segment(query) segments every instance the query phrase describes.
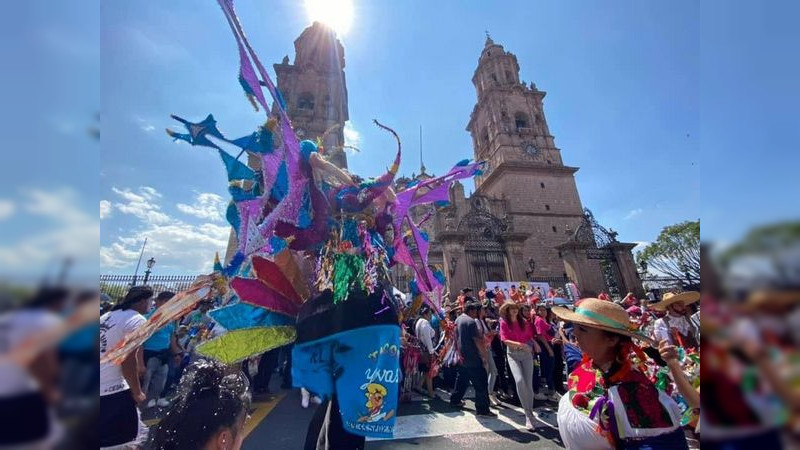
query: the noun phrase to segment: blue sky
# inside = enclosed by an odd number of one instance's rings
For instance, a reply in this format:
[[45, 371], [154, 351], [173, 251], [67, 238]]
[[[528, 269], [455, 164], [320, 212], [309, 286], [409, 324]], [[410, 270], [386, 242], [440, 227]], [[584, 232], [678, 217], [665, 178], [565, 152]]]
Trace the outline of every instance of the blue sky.
[[[345, 51], [351, 133], [362, 152], [349, 155], [350, 170], [363, 175], [382, 173], [392, 157], [393, 142], [370, 123], [374, 117], [398, 130], [406, 151], [400, 173], [418, 171], [418, 128], [423, 125], [425, 164], [429, 171], [440, 175], [458, 160], [472, 156], [471, 140], [465, 128], [476, 97], [470, 81], [488, 29], [495, 41], [517, 55], [522, 79], [547, 92], [544, 112], [566, 165], [581, 167], [576, 176], [582, 201], [605, 226], [615, 229], [625, 242], [653, 241], [663, 226], [703, 216], [703, 235], [732, 240], [754, 221], [787, 217], [787, 212], [778, 213], [775, 200], [749, 210], [746, 219], [732, 224], [723, 212], [736, 209], [749, 194], [740, 183], [714, 183], [716, 173], [748, 177], [765, 152], [792, 145], [783, 128], [790, 128], [790, 101], [776, 94], [798, 77], [797, 63], [782, 61], [786, 68], [777, 74], [764, 65], [769, 57], [789, 51], [798, 34], [784, 16], [764, 6], [719, 8], [687, 1], [658, 2], [576, 2], [356, 1], [354, 25], [342, 39]], [[104, 273], [132, 273], [142, 239], [150, 237], [145, 257], [155, 256], [160, 274], [196, 273], [209, 269], [215, 251], [224, 249], [229, 231], [219, 212], [227, 200], [224, 171], [214, 151], [173, 143], [162, 130], [173, 126], [171, 112], [195, 120], [213, 112], [225, 134], [238, 137], [252, 131], [264, 118], [248, 105], [236, 80], [237, 58], [234, 41], [215, 1], [104, 2], [101, 10], [102, 144], [99, 193], [100, 207], [100, 270]], [[293, 41], [309, 23], [301, 2], [238, 0], [237, 9], [249, 38], [265, 64], [278, 63], [285, 54], [293, 58]], [[768, 184], [797, 168], [780, 164], [769, 167]], [[783, 113], [776, 124], [767, 121], [772, 111]], [[771, 44], [767, 55], [758, 51], [766, 41]], [[763, 34], [779, 33], [780, 40], [767, 39]], [[769, 83], [759, 82], [768, 70]]]

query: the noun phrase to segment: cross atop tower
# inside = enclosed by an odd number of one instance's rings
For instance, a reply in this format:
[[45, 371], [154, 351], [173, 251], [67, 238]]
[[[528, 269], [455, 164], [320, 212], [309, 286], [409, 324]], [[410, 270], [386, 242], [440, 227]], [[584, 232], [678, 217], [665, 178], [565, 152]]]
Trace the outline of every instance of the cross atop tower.
[[493, 45], [494, 43], [492, 39], [488, 30], [485, 30], [486, 39], [485, 44], [485, 46]]

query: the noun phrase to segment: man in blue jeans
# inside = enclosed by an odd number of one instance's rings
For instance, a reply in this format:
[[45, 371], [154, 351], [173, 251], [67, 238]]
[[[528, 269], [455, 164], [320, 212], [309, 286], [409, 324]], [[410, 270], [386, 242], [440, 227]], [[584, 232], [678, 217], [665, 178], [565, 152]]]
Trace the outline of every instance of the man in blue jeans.
[[470, 297], [466, 297], [464, 311], [456, 320], [456, 342], [462, 357], [462, 362], [458, 365], [455, 389], [450, 400], [451, 405], [459, 407], [463, 405], [463, 397], [470, 382], [475, 391], [476, 412], [478, 416], [488, 416], [493, 417], [497, 415], [489, 410], [489, 405], [487, 368], [488, 364], [488, 355], [481, 338], [476, 321], [481, 305]]
[[[169, 405], [169, 401], [161, 396], [166, 385], [170, 365], [173, 355], [180, 354], [175, 335], [175, 323], [170, 323], [154, 333], [143, 345], [144, 359], [146, 366], [146, 372], [142, 388], [147, 397], [147, 407], [152, 408], [156, 406], [165, 407]], [[166, 291], [159, 293], [155, 300], [155, 308], [145, 315], [148, 319], [160, 307], [175, 295], [173, 292]]]

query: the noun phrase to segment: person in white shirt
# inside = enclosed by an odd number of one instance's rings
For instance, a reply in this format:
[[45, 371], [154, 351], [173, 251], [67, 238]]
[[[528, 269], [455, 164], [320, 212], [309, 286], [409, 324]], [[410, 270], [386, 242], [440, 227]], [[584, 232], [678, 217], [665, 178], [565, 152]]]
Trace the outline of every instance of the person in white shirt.
[[[435, 332], [430, 323], [432, 313], [431, 309], [423, 305], [420, 311], [420, 315], [415, 324], [415, 334], [421, 345], [421, 351], [419, 363], [419, 370], [423, 373], [428, 396], [432, 399], [435, 398], [431, 374], [431, 370], [435, 356], [434, 343]], [[421, 379], [417, 390], [421, 389]]]
[[[99, 444], [100, 448], [124, 448], [141, 444], [146, 436], [146, 429], [141, 420], [137, 404], [144, 402], [146, 396], [140, 384], [140, 375], [145, 371], [142, 364], [141, 347], [134, 351], [119, 365], [109, 362], [101, 363], [100, 368], [100, 417], [98, 429], [100, 433]], [[148, 310], [153, 293], [152, 288], [145, 286], [136, 286], [131, 288], [124, 298], [110, 311], [100, 317], [99, 353], [101, 358], [108, 351], [112, 349], [129, 334], [144, 324], [146, 320], [142, 314]]]
[[[0, 361], [0, 411], [4, 412], [0, 437], [0, 448], [14, 448], [37, 449], [52, 448], [60, 437], [61, 431], [55, 418], [54, 408], [59, 396], [57, 381], [59, 370], [57, 348], [46, 348], [27, 366], [11, 360]], [[23, 346], [38, 335], [59, 326], [63, 321], [58, 315], [70, 293], [67, 289], [55, 287], [47, 287], [41, 289], [20, 309], [0, 314], [0, 355], [11, 352]]]
[[699, 300], [700, 296], [699, 292], [691, 291], [678, 294], [668, 293], [664, 294], [662, 301], [652, 305], [652, 309], [659, 311], [667, 311], [666, 316], [657, 320], [654, 325], [654, 337], [657, 342], [667, 340], [669, 344], [689, 348], [699, 348], [699, 342], [697, 338], [698, 333], [694, 325], [689, 319], [689, 310], [687, 306]]

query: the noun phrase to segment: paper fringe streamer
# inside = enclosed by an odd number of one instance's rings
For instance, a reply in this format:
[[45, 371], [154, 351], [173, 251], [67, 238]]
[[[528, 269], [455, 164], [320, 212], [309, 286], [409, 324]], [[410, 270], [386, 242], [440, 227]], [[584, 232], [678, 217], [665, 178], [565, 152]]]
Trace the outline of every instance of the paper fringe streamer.
[[334, 294], [334, 305], [347, 300], [350, 291], [355, 288], [365, 290], [363, 285], [364, 275], [364, 259], [359, 255], [354, 255], [353, 254], [336, 254], [334, 257], [333, 288]]
[[100, 359], [101, 363], [109, 362], [119, 365], [126, 359], [131, 352], [135, 350], [154, 334], [160, 328], [184, 315], [194, 308], [197, 303], [208, 297], [212, 290], [213, 278], [205, 275], [199, 277], [189, 289], [178, 293], [161, 307], [149, 318], [145, 324], [124, 337], [115, 347], [111, 349]]

